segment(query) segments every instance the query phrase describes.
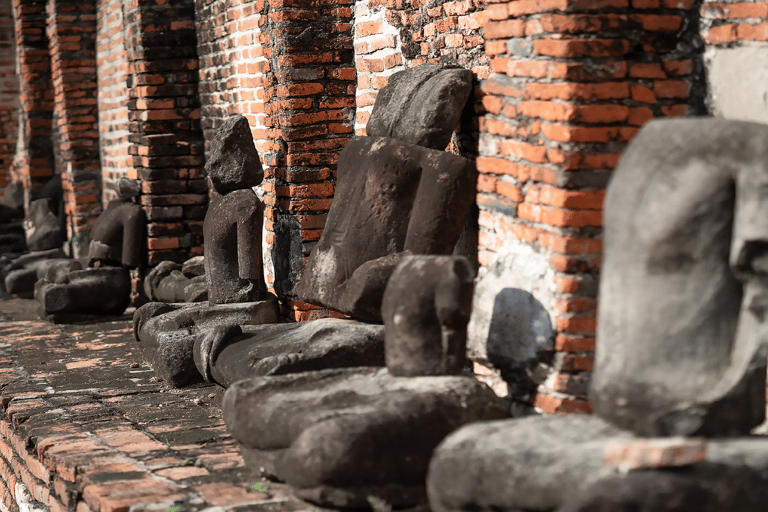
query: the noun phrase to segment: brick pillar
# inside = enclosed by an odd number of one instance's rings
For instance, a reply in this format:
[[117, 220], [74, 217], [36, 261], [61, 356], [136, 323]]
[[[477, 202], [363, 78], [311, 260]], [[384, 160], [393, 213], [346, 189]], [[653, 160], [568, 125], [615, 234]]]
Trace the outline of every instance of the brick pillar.
[[[121, 0], [97, 0], [97, 26], [96, 49], [98, 84], [98, 105], [101, 167], [102, 171], [103, 194], [107, 200], [113, 197], [113, 185], [118, 178], [131, 174], [129, 170], [133, 169], [133, 162], [128, 153], [128, 66], [125, 44], [124, 13]], [[135, 169], [131, 176], [136, 176]]]
[[46, 30], [46, 0], [13, 0], [19, 85], [21, 108], [19, 136], [13, 167], [13, 179], [22, 180], [27, 191], [36, 191], [54, 175], [51, 132], [53, 105], [53, 90], [51, 82], [49, 48]]
[[355, 111], [355, 71], [353, 59], [352, 20], [351, 0], [323, 0], [319, 2], [307, 0], [267, 0], [263, 14], [259, 20], [261, 44], [266, 61], [263, 66], [267, 137], [271, 142], [265, 145], [262, 160], [265, 165], [265, 203], [268, 280], [280, 297], [287, 299], [290, 308], [289, 317], [299, 320], [328, 316], [328, 312], [308, 305], [296, 299], [294, 288], [303, 270], [306, 258], [321, 234], [333, 196], [338, 155], [352, 135]]
[[47, 10], [48, 16], [47, 27], [51, 60], [51, 70], [54, 94], [53, 137], [55, 160], [55, 171], [61, 175], [67, 219], [68, 239], [72, 241], [76, 256], [87, 250], [88, 235], [101, 209], [99, 150], [99, 138], [97, 122], [97, 93], [95, 52], [96, 10], [93, 0], [48, 0]]
[[597, 286], [602, 254], [602, 204], [605, 185], [627, 142], [636, 134], [642, 124], [655, 117], [688, 115], [702, 112], [701, 66], [696, 51], [697, 26], [693, 0], [613, 0], [518, 0], [488, 4], [484, 36], [494, 75], [482, 83], [483, 103], [488, 113], [481, 122], [478, 195], [480, 211], [479, 260], [486, 265], [492, 262], [497, 251], [510, 250], [517, 254], [516, 262], [540, 271], [538, 278], [513, 284], [531, 293], [547, 310], [555, 332], [553, 345], [539, 355], [548, 369], [534, 394], [513, 397], [548, 412], [587, 411], [586, 386], [593, 362], [597, 305]]
[[11, 178], [10, 174], [16, 143], [19, 104], [18, 95], [18, 79], [16, 75], [16, 51], [12, 4], [11, 0], [0, 0], [0, 187], [6, 186]]
[[153, 266], [164, 260], [182, 261], [192, 256], [202, 254], [202, 228], [208, 197], [203, 168], [203, 148], [198, 93], [198, 64], [193, 1], [184, 0], [171, 3], [164, 0], [126, 0], [123, 5], [128, 66], [129, 154], [133, 156], [133, 169], [129, 169], [129, 175], [141, 181], [143, 194], [140, 199], [148, 218], [148, 263]]

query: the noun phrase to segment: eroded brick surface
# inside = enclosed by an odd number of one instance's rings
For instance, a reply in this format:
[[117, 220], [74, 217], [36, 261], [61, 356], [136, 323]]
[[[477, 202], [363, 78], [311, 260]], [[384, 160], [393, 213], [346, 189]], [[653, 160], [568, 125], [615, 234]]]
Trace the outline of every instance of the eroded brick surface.
[[23, 483], [38, 503], [50, 511], [105, 512], [125, 512], [132, 510], [188, 512], [202, 510], [214, 506], [233, 511], [322, 510], [293, 498], [283, 485], [269, 482], [265, 493], [251, 487], [261, 480], [246, 467], [235, 443], [227, 433], [220, 412], [221, 389], [207, 384], [181, 390], [167, 389], [155, 381], [148, 365], [141, 362], [138, 347], [133, 338], [129, 316], [104, 323], [53, 325], [38, 319], [35, 302], [16, 299], [0, 302], [0, 487], [0, 499], [8, 510], [19, 511], [13, 495], [16, 483]]

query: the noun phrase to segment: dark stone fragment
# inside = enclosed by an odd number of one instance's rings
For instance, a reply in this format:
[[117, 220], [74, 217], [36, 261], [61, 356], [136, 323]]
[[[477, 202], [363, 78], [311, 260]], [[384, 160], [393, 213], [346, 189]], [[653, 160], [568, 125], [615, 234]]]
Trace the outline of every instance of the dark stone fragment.
[[151, 301], [174, 303], [181, 302], [201, 302], [207, 300], [208, 285], [204, 275], [190, 277], [184, 274], [182, 265], [169, 261], [163, 261], [154, 268], [146, 277], [143, 285], [145, 293]]
[[64, 238], [60, 228], [58, 219], [51, 210], [52, 205], [50, 199], [40, 199], [30, 203], [27, 219], [29, 223], [29, 227], [26, 231], [27, 245], [31, 251], [35, 252], [58, 248], [62, 246]]
[[39, 280], [35, 285], [34, 297], [40, 303], [46, 314], [79, 312], [97, 312], [105, 314], [121, 314], [128, 306], [130, 302], [131, 281], [129, 269], [122, 267], [102, 267], [73, 271], [68, 276], [69, 283], [63, 284], [52, 283], [44, 279]]
[[105, 209], [97, 219], [91, 232], [91, 244], [89, 250], [89, 265], [93, 266], [97, 261], [104, 265], [137, 268], [141, 263], [142, 248], [145, 244], [146, 216], [142, 208], [123, 198], [110, 201]]
[[275, 297], [270, 295], [268, 300], [258, 302], [214, 305], [207, 302], [188, 304], [170, 304], [154, 302], [146, 304], [136, 310], [134, 314], [134, 336], [140, 343], [143, 358], [151, 364], [157, 377], [175, 387], [179, 387], [204, 380], [194, 364], [193, 349], [196, 340], [219, 325], [230, 326], [277, 323], [280, 319], [279, 306]]
[[183, 265], [181, 270], [184, 275], [190, 278], [204, 275], [205, 271], [204, 260], [204, 256], [196, 256], [185, 261]]
[[169, 299], [162, 293], [163, 297], [158, 296], [158, 290], [163, 280], [171, 275], [175, 271], [181, 270], [181, 265], [175, 262], [169, 261], [163, 261], [152, 269], [143, 280], [143, 286], [145, 294], [150, 301], [171, 302], [176, 302], [174, 292]]
[[593, 415], [572, 414], [552, 417], [533, 416], [509, 421], [497, 421], [467, 425], [450, 434], [436, 449], [430, 463], [427, 485], [430, 505], [434, 512], [456, 512], [468, 510], [491, 511], [553, 510], [575, 497], [582, 489], [599, 479], [615, 475], [618, 470], [603, 463], [604, 451], [609, 442], [634, 439], [632, 435]]
[[750, 512], [763, 512], [768, 502], [767, 480], [754, 470], [745, 467], [706, 463], [673, 470], [655, 470], [634, 472], [624, 476], [609, 477], [594, 483], [571, 502], [560, 508], [557, 512], [722, 512], [727, 511]]
[[238, 382], [227, 390], [223, 403], [223, 415], [229, 431], [234, 438], [248, 447], [262, 450], [289, 449], [276, 461], [275, 472], [303, 497], [321, 504], [341, 507], [370, 506], [370, 496], [396, 506], [413, 505], [423, 498], [423, 487], [428, 463], [434, 448], [449, 432], [468, 422], [508, 417], [507, 405], [488, 388], [474, 379], [458, 376], [418, 377], [405, 379], [391, 376], [385, 369], [359, 368], [320, 371], [250, 379]]
[[195, 343], [194, 355], [197, 368], [207, 379], [224, 387], [229, 387], [235, 382], [247, 378], [335, 368], [384, 365], [384, 327], [347, 320], [329, 318], [308, 322], [265, 325], [251, 325], [220, 327], [210, 332]]
[[640, 435], [685, 435], [726, 436], [746, 434], [765, 419], [766, 346], [763, 340], [766, 327], [765, 306], [768, 302], [768, 197], [763, 192], [768, 186], [768, 125], [719, 119], [658, 120], [647, 124], [626, 150], [608, 188], [604, 210], [605, 254], [600, 281], [600, 309], [595, 369], [589, 401], [597, 414]]
[[208, 300], [216, 304], [244, 302], [251, 302], [263, 299], [267, 293], [263, 273], [261, 245], [261, 236], [264, 205], [250, 188], [231, 192], [224, 196], [215, 197], [211, 202], [204, 223], [205, 274], [208, 282]]
[[393, 74], [386, 86], [379, 91], [365, 132], [371, 137], [390, 137], [415, 145], [440, 150], [446, 149], [472, 89], [473, 76], [470, 70], [459, 68], [444, 68], [428, 63]]
[[402, 257], [408, 254], [450, 254], [455, 246], [474, 198], [477, 172], [473, 162], [449, 153], [427, 149], [386, 138], [356, 137], [349, 142], [340, 156], [336, 194], [322, 236], [310, 256], [296, 292], [302, 300], [341, 311], [353, 317], [378, 323], [382, 322], [381, 301], [387, 281]]
[[20, 269], [14, 270], [9, 272], [5, 279], [5, 287], [7, 292], [19, 296], [29, 298], [33, 298], [35, 285], [39, 279], [46, 279], [52, 283], [60, 284], [68, 281], [68, 274], [73, 271], [83, 269], [81, 261], [58, 257], [48, 259], [42, 259], [31, 261]]
[[471, 310], [474, 272], [467, 258], [450, 256], [407, 256], [401, 262], [390, 278], [383, 298], [382, 311], [386, 328], [386, 362], [389, 373], [396, 376], [441, 375], [461, 373], [465, 360], [467, 326]]
[[248, 121], [243, 115], [236, 115], [231, 117], [220, 127], [211, 143], [210, 154], [205, 167], [214, 188], [218, 193], [223, 195], [233, 191], [253, 187], [259, 185], [263, 179], [263, 170]]

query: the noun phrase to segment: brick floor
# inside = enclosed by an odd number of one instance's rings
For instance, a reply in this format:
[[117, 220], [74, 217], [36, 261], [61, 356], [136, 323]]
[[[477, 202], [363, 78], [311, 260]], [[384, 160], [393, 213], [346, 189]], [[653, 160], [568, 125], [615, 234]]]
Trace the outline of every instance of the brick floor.
[[221, 388], [200, 385], [181, 390], [168, 389], [155, 381], [149, 365], [141, 363], [137, 342], [133, 339], [130, 316], [107, 322], [70, 325], [52, 325], [38, 318], [34, 301], [14, 299], [0, 301], [0, 502], [4, 512], [29, 507], [55, 512], [171, 512], [322, 511], [293, 497], [284, 484], [262, 482], [247, 469], [221, 418]]

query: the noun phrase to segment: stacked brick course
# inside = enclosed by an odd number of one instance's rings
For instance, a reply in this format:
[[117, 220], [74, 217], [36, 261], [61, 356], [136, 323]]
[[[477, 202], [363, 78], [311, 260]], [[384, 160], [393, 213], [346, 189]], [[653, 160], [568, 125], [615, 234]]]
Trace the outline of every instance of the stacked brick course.
[[494, 76], [482, 84], [484, 106], [488, 112], [481, 124], [478, 195], [480, 210], [479, 260], [486, 265], [502, 247], [528, 247], [530, 261], [548, 268], [549, 291], [540, 300], [549, 306], [557, 334], [550, 362], [551, 372], [535, 398], [535, 405], [547, 412], [588, 411], [584, 387], [593, 363], [597, 283], [601, 260], [601, 210], [606, 182], [624, 147], [644, 123], [655, 117], [688, 115], [702, 112], [701, 60], [695, 51], [698, 36], [694, 0], [603, 0], [595, 3], [578, 0], [520, 0], [488, 4], [484, 34]]
[[68, 238], [73, 241], [87, 235], [101, 210], [99, 150], [95, 45], [96, 25], [96, 7], [94, 3], [81, 0], [48, 0], [47, 11], [47, 29], [50, 48], [51, 72], [54, 94], [53, 135], [55, 162], [55, 172], [61, 175], [67, 216]]
[[7, 185], [10, 180], [10, 171], [16, 144], [18, 111], [19, 107], [18, 95], [19, 91], [16, 73], [16, 52], [12, 5], [11, 0], [0, 0], [0, 187]]
[[46, 31], [46, 2], [42, 0], [13, 0], [13, 9], [16, 31], [17, 64], [20, 94], [21, 113], [18, 146], [12, 170], [12, 179], [23, 181], [26, 190], [34, 192], [40, 189], [54, 174], [52, 137], [53, 90], [51, 80], [49, 46]]
[[203, 170], [204, 159], [198, 93], [198, 71], [197, 44], [194, 23], [194, 8], [192, 0], [168, 3], [163, 0], [132, 0], [123, 4], [128, 68], [128, 87], [129, 153], [133, 158], [133, 165], [128, 174], [142, 182], [142, 195], [140, 199], [149, 220], [147, 245], [149, 265], [155, 265], [164, 260], [182, 261], [192, 256], [202, 254], [202, 227], [208, 196]]

